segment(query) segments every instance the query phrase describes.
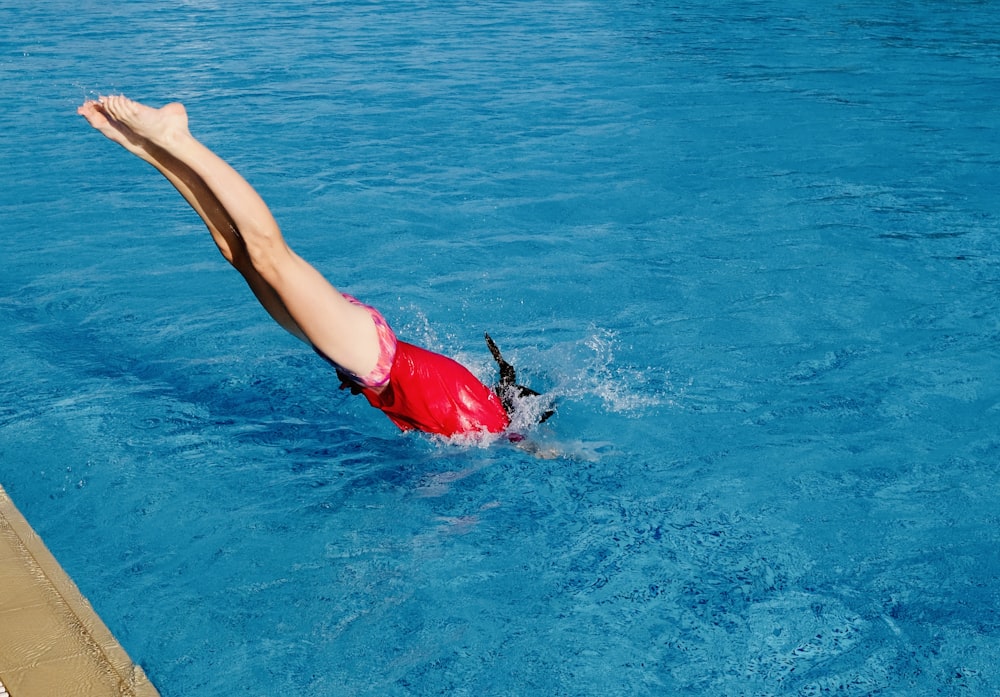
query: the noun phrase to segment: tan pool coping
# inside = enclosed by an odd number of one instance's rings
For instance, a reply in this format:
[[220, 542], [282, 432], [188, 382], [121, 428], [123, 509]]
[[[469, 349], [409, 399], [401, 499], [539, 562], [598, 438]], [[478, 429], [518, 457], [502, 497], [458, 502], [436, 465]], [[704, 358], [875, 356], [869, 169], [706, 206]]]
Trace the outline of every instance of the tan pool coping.
[[141, 668], [133, 662], [0, 486], [0, 697], [69, 697], [158, 697], [158, 693]]

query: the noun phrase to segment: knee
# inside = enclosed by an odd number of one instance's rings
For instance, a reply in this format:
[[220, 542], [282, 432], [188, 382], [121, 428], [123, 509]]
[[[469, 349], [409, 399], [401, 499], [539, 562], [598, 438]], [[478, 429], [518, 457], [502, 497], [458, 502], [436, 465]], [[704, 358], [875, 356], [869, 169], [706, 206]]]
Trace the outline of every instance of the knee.
[[241, 258], [232, 262], [235, 266], [239, 262], [251, 266], [263, 277], [269, 281], [275, 277], [278, 270], [289, 257], [291, 253], [280, 236], [256, 235], [249, 239], [245, 239], [245, 244], [243, 248]]

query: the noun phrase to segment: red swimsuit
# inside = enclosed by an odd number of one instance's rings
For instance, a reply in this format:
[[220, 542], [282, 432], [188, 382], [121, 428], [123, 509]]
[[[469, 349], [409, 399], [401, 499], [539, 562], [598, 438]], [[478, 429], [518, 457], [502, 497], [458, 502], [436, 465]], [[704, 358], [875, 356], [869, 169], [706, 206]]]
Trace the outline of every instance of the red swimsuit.
[[416, 430], [447, 436], [483, 433], [500, 433], [509, 426], [510, 420], [499, 397], [463, 366], [450, 358], [402, 341], [398, 341], [382, 315], [376, 310], [345, 294], [346, 299], [369, 310], [375, 323], [380, 342], [380, 357], [375, 369], [368, 376], [356, 376], [346, 371], [317, 349], [318, 353], [335, 367], [345, 384], [364, 395], [371, 405], [381, 410], [402, 430]]
[[363, 388], [362, 392], [371, 405], [381, 410], [402, 430], [416, 430], [448, 436], [486, 432], [499, 433], [507, 428], [510, 421], [501, 401], [493, 391], [484, 385], [466, 368], [452, 359], [399, 340], [387, 385], [380, 392], [372, 388]]

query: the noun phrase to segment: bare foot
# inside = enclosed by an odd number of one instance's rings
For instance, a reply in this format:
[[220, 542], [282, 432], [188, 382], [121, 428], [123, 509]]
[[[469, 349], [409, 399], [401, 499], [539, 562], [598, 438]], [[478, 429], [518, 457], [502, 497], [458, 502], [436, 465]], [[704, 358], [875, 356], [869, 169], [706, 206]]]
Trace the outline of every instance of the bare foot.
[[134, 134], [168, 150], [177, 137], [189, 136], [187, 112], [181, 103], [172, 103], [158, 109], [147, 106], [121, 95], [100, 97], [99, 102], [101, 111], [116, 122], [125, 126]]
[[78, 108], [77, 113], [84, 117], [90, 125], [111, 140], [121, 145], [134, 154], [141, 156], [146, 155], [145, 139], [140, 137], [124, 124], [117, 121], [103, 110], [103, 106], [99, 102], [88, 100]]

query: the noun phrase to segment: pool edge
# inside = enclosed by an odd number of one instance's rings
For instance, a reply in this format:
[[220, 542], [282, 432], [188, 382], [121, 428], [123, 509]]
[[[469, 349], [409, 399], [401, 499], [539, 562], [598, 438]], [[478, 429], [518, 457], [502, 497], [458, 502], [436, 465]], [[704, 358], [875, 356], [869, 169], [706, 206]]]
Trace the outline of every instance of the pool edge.
[[141, 668], [133, 662], [0, 485], [0, 685], [12, 697], [47, 697], [63, 694], [85, 697], [160, 697]]

